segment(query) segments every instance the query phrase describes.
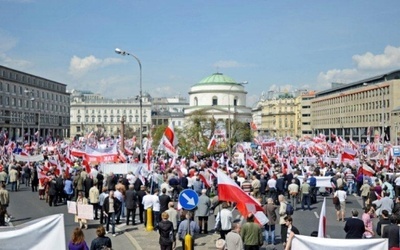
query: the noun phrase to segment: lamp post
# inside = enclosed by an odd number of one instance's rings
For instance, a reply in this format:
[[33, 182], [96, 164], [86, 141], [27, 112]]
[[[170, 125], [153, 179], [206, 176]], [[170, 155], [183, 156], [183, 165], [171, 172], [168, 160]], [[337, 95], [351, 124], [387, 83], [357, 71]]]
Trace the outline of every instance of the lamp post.
[[[381, 127], [381, 132], [382, 146], [384, 143], [384, 124], [385, 120], [384, 115], [384, 96], [383, 87], [382, 87], [378, 85], [376, 85], [377, 89], [379, 89], [380, 92], [382, 97], [381, 104], [381, 123], [382, 129]], [[363, 83], [364, 86], [368, 86], [368, 83]]]
[[[29, 125], [24, 118], [25, 118], [25, 114], [23, 112], [23, 116], [22, 120], [26, 122], [24, 123], [27, 123], [28, 129], [28, 144], [30, 144], [30, 138], [31, 136], [30, 127]], [[32, 97], [30, 99], [31, 103], [32, 102], [36, 99], [33, 96], [34, 95], [33, 90], [30, 90], [26, 89], [25, 88], [24, 93], [28, 94], [32, 94]], [[23, 129], [23, 124], [22, 126], [22, 131]], [[24, 133], [24, 131], [21, 132]], [[24, 134], [23, 137], [24, 139]]]
[[[248, 83], [249, 82], [245, 81], [241, 83], [232, 84], [230, 88], [229, 87], [228, 100], [228, 119], [229, 137], [229, 141], [228, 149], [229, 157], [231, 157], [232, 153], [232, 145], [231, 147], [232, 140], [232, 136], [231, 119], [231, 109], [230, 98], [232, 87], [240, 85], [241, 86]], [[234, 115], [233, 118], [234, 120]]]
[[128, 52], [122, 50], [118, 48], [116, 48], [115, 51], [118, 54], [123, 55], [121, 56], [129, 55], [133, 57], [137, 62], [139, 66], [139, 77], [140, 91], [139, 96], [140, 114], [140, 122], [139, 137], [141, 149], [140, 152], [140, 161], [143, 162], [143, 149], [142, 140], [143, 142], [142, 133], [143, 126], [142, 109], [142, 67], [141, 62], [138, 57]]

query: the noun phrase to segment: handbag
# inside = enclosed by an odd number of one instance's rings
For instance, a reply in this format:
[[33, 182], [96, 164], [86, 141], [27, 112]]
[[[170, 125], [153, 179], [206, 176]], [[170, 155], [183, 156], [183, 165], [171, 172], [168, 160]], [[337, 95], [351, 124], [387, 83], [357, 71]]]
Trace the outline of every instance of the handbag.
[[[333, 198], [333, 204], [335, 205], [339, 205], [340, 203], [338, 196], [335, 196]], [[337, 193], [335, 194], [337, 195]]]

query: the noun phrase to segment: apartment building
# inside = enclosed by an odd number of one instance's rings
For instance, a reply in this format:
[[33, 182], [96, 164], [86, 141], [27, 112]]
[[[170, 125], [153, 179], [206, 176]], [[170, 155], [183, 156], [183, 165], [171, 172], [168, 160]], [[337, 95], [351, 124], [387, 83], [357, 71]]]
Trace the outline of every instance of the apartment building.
[[0, 65], [0, 126], [3, 132], [7, 131], [8, 137], [14, 140], [35, 140], [49, 136], [62, 138], [70, 135], [69, 129], [70, 105], [70, 96], [66, 89], [67, 85], [38, 76], [6, 67]]
[[311, 102], [311, 125], [316, 134], [322, 133], [327, 136], [338, 135], [347, 140], [351, 138], [361, 142], [368, 140], [383, 141], [398, 144], [398, 133], [400, 121], [399, 117], [400, 111], [400, 70], [396, 70], [391, 72], [347, 84], [343, 84], [337, 85], [333, 88], [316, 93], [315, 97]]

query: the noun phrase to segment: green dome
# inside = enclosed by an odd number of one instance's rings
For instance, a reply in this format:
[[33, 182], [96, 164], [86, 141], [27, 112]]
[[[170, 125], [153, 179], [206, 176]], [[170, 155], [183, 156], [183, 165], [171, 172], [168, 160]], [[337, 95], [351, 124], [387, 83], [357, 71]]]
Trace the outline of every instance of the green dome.
[[215, 85], [219, 84], [223, 85], [230, 84], [237, 84], [236, 81], [229, 77], [224, 75], [221, 73], [215, 73], [211, 75], [202, 79], [201, 81], [194, 85]]

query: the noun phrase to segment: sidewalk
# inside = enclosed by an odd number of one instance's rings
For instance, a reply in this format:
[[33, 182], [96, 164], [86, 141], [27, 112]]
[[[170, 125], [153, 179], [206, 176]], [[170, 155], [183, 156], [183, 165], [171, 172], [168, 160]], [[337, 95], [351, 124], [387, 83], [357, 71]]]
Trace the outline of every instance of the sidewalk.
[[[160, 250], [159, 241], [159, 233], [155, 231], [146, 231], [143, 224], [125, 226], [125, 219], [121, 219], [121, 224], [116, 226], [116, 231], [120, 231], [124, 233], [125, 237], [126, 235], [136, 250]], [[203, 234], [199, 235], [195, 240], [195, 249], [207, 249], [205, 250], [211, 249], [215, 250], [215, 241], [219, 238], [219, 234], [208, 233], [207, 235]], [[182, 250], [182, 243], [178, 240], [176, 243], [176, 250]]]

